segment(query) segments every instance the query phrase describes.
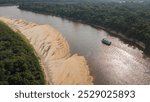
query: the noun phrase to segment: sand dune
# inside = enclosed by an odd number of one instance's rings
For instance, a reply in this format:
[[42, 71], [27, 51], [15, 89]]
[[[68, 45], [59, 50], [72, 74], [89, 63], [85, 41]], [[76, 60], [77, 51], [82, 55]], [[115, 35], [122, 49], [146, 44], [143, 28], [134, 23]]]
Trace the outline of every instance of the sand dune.
[[89, 68], [85, 59], [83, 56], [78, 56], [77, 54], [71, 55], [70, 52], [69, 46], [67, 42], [62, 35], [62, 34], [52, 27], [53, 26], [47, 25], [40, 25], [30, 22], [25, 21], [23, 20], [11, 19], [4, 17], [0, 17], [0, 20], [4, 22], [10, 26], [14, 31], [20, 31], [30, 42], [34, 48], [39, 58], [46, 77], [45, 77], [48, 84], [71, 84], [69, 85], [76, 84], [94, 84], [92, 83], [93, 79], [91, 75], [90, 76]]

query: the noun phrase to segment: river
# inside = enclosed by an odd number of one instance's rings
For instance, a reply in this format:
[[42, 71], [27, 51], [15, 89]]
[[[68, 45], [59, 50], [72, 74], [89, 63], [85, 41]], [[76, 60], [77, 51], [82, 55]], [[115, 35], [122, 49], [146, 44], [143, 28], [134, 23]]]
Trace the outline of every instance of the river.
[[[88, 25], [77, 22], [75, 22], [58, 17], [47, 15], [39, 14], [31, 12], [18, 9], [17, 6], [7, 6], [3, 7], [0, 7], [0, 16], [4, 16], [13, 18], [22, 19], [40, 24], [49, 24], [56, 28], [57, 30], [61, 32], [68, 42], [72, 53], [77, 53], [80, 55], [84, 55], [87, 60], [87, 62], [90, 68], [91, 73], [94, 78], [94, 84], [103, 85], [119, 85], [127, 85], [133, 85], [137, 84], [141, 85], [146, 84], [150, 84], [150, 58], [143, 54], [143, 51], [142, 51], [136, 47], [128, 43], [124, 43], [123, 41], [116, 37], [114, 37], [109, 34], [103, 30], [94, 28]], [[102, 38], [106, 38], [113, 42], [111, 46], [107, 46], [101, 43]]]

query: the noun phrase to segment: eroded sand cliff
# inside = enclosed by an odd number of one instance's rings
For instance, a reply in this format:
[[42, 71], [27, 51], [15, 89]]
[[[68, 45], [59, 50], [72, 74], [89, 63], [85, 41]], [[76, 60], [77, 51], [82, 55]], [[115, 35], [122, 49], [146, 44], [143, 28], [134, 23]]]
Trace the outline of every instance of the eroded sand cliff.
[[47, 83], [52, 84], [92, 84], [93, 79], [90, 75], [89, 69], [86, 61], [84, 57], [82, 56], [78, 56], [77, 54], [73, 55], [70, 54], [70, 51], [69, 46], [67, 42], [63, 37], [62, 34], [52, 27], [53, 26], [47, 25], [40, 25], [22, 20], [12, 19], [11, 19], [4, 17], [0, 17], [0, 20], [4, 22], [8, 25], [14, 30], [16, 31], [20, 31], [30, 42], [34, 48], [37, 54], [40, 59], [41, 64], [43, 69], [45, 73]]

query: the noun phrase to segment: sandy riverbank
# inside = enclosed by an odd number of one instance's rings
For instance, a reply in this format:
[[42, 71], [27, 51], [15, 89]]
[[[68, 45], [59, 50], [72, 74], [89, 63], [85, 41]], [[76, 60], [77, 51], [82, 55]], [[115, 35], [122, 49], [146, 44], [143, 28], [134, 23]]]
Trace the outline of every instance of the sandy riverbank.
[[71, 55], [70, 52], [69, 46], [67, 42], [63, 37], [62, 34], [52, 27], [53, 26], [47, 25], [40, 25], [30, 22], [25, 21], [23, 20], [11, 19], [4, 17], [0, 17], [0, 20], [4, 22], [8, 25], [14, 30], [16, 31], [20, 31], [30, 42], [34, 48], [39, 58], [46, 77], [47, 83], [52, 84], [93, 84], [93, 77], [90, 75], [89, 68], [85, 59], [83, 56], [78, 56], [77, 54]]

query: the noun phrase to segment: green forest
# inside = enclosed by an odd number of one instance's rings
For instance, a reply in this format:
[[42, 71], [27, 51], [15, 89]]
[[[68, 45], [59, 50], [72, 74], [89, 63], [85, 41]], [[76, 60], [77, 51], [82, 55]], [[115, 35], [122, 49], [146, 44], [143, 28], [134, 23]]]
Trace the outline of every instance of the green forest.
[[0, 22], [0, 84], [5, 85], [34, 85], [43, 84], [45, 83], [44, 78], [43, 71], [42, 73], [41, 67], [39, 64], [38, 58], [36, 56], [34, 51], [32, 47], [22, 35], [13, 31], [6, 25], [2, 22]]
[[139, 2], [134, 2], [136, 3], [130, 2], [123, 3], [113, 2], [83, 2], [69, 3], [69, 4], [65, 2], [64, 3], [52, 2], [54, 3], [34, 2], [32, 3], [28, 3], [20, 4], [19, 8], [25, 10], [27, 10], [39, 13], [48, 14], [61, 17], [79, 21], [92, 25], [96, 25], [104, 27], [111, 31], [113, 30], [114, 31], [118, 33], [121, 33], [126, 36], [126, 37], [135, 39], [144, 43], [146, 47], [145, 48], [144, 50], [147, 54], [150, 53], [150, 3], [148, 2], [141, 3]]

